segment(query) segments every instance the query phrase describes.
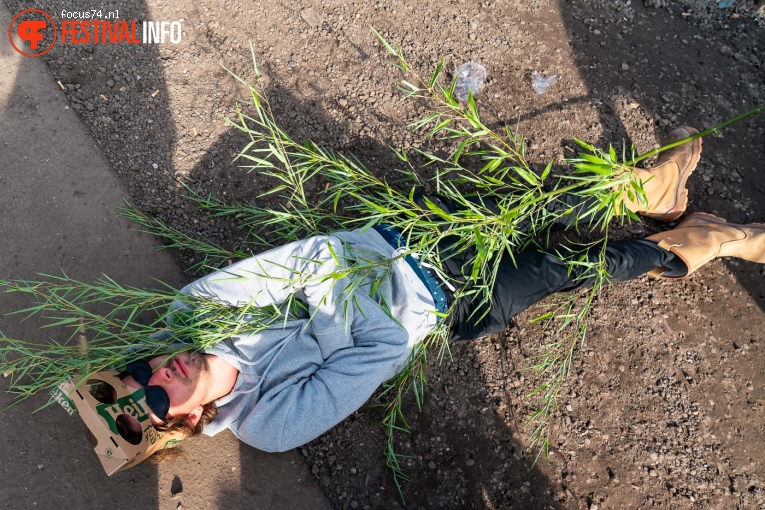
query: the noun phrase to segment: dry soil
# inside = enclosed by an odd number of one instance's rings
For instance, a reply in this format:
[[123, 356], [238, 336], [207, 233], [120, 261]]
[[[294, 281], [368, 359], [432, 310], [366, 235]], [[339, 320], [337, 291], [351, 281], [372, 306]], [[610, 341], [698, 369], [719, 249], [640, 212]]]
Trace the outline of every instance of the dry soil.
[[[254, 201], [266, 184], [231, 161], [247, 141], [223, 122], [244, 92], [222, 67], [251, 78], [250, 41], [260, 62], [279, 123], [297, 140], [307, 139], [356, 156], [383, 175], [393, 171], [397, 161], [387, 146], [418, 148], [421, 137], [406, 128], [423, 111], [420, 104], [397, 104], [398, 72], [384, 63], [385, 54], [370, 30], [371, 24], [390, 40], [400, 42], [412, 62], [428, 71], [443, 57], [447, 71], [468, 60], [488, 68], [488, 81], [477, 105], [490, 122], [516, 124], [528, 138], [528, 158], [539, 163], [570, 156], [573, 136], [600, 145], [628, 143], [646, 152], [677, 124], [709, 127], [765, 102], [763, 6], [743, 0], [724, 10], [711, 0], [651, 0], [652, 9], [635, 0], [360, 1], [334, 0], [297, 2], [142, 0], [126, 4], [105, 0], [101, 9], [120, 9], [121, 19], [183, 20], [183, 42], [156, 46], [58, 45], [43, 58], [68, 99], [128, 187], [132, 204], [192, 236], [235, 247], [242, 234], [235, 218], [211, 218], [184, 197], [184, 185], [225, 200]], [[765, 375], [765, 268], [750, 263], [719, 259], [685, 281], [669, 282], [642, 278], [606, 291], [597, 302], [588, 339], [577, 355], [572, 375], [560, 394], [561, 410], [552, 426], [550, 459], [535, 463], [525, 427], [535, 381], [524, 368], [550, 334], [529, 323], [533, 310], [518, 318], [516, 327], [493, 337], [453, 347], [452, 359], [431, 367], [424, 409], [407, 404], [412, 433], [399, 438], [398, 449], [413, 480], [402, 487], [409, 508], [765, 508]], [[382, 410], [369, 405], [302, 449], [307, 468], [336, 508], [394, 508], [402, 505], [383, 458]], [[706, 211], [738, 222], [765, 221], [765, 115], [735, 125], [718, 138], [705, 138], [702, 159], [689, 185], [689, 211]], [[558, 75], [558, 82], [543, 96], [532, 92], [529, 75], [534, 71]], [[650, 221], [613, 229], [616, 237], [644, 236], [664, 227]], [[39, 0], [36, 6], [53, 13], [77, 8], [70, 2]], [[14, 13], [26, 7], [26, 2], [5, 0]], [[187, 267], [194, 256], [179, 252], [178, 261]]]

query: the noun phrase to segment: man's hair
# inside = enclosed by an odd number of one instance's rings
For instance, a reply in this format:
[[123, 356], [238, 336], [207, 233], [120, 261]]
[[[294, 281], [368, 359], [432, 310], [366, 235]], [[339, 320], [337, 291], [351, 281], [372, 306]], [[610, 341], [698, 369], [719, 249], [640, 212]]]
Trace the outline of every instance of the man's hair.
[[217, 407], [213, 401], [203, 405], [203, 411], [196, 425], [192, 427], [187, 415], [175, 417], [163, 425], [154, 426], [159, 432], [179, 432], [183, 434], [187, 437], [192, 437], [201, 434], [205, 427], [217, 417], [218, 411]]
[[[196, 425], [192, 427], [187, 415], [175, 417], [165, 424], [156, 426], [155, 429], [162, 432], [179, 432], [183, 434], [188, 438], [201, 434], [206, 426], [216, 418], [219, 410], [213, 401], [203, 405], [203, 411]], [[170, 448], [165, 448], [156, 452], [147, 459], [147, 462], [155, 464], [167, 459], [174, 457], [181, 453], [180, 448], [176, 447]]]

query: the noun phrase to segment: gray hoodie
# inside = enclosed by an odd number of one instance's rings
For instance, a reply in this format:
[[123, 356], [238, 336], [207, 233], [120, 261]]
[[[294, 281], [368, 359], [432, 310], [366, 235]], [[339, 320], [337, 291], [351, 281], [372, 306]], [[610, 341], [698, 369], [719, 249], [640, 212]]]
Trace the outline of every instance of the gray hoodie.
[[[211, 274], [184, 287], [183, 293], [199, 296], [234, 307], [250, 304], [256, 306], [281, 305], [293, 295], [308, 307], [306, 317], [279, 323], [264, 330], [232, 337], [214, 346], [208, 352], [222, 357], [241, 371], [232, 392], [218, 401], [219, 415], [204, 431], [211, 436], [228, 427], [242, 441], [266, 452], [284, 451], [304, 444], [331, 428], [363, 405], [377, 388], [406, 365], [413, 347], [436, 326], [432, 295], [396, 250], [372, 229], [366, 231], [339, 232], [330, 236], [318, 236], [270, 250]], [[367, 264], [387, 261], [363, 274], [344, 276], [337, 271], [350, 263]], [[325, 278], [334, 271], [335, 277]]]

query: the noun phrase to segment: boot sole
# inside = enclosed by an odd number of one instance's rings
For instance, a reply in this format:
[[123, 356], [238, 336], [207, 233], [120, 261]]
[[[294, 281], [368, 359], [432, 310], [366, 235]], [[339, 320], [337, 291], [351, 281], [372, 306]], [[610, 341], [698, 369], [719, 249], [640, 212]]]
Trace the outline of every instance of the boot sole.
[[[659, 221], [666, 222], [673, 221], [679, 218], [686, 210], [688, 198], [688, 191], [686, 187], [686, 182], [695, 169], [699, 161], [702, 148], [702, 138], [697, 138], [692, 142], [691, 151], [691, 157], [689, 163], [681, 170], [676, 197], [675, 205], [668, 211], [660, 216], [649, 216]], [[690, 132], [688, 137], [698, 133], [697, 129], [687, 126], [682, 127]]]

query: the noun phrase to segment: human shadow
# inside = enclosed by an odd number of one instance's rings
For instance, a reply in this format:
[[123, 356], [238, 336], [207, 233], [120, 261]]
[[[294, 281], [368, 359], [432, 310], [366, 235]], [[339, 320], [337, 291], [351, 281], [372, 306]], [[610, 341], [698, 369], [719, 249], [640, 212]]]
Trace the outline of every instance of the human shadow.
[[[300, 449], [297, 458], [306, 463], [306, 474], [320, 484], [333, 507], [397, 508], [405, 503], [407, 508], [481, 508], [486, 500], [528, 508], [560, 506], [549, 492], [549, 481], [533, 463], [533, 454], [524, 451], [522, 444], [504, 413], [489, 410], [495, 403], [474, 396], [482, 394], [481, 378], [471, 362], [473, 392], [465, 392], [459, 372], [450, 370], [451, 363], [435, 363], [429, 368], [427, 396], [423, 409], [419, 411], [410, 394], [405, 401], [405, 413], [412, 426], [412, 434], [396, 434], [396, 450], [403, 460], [403, 466], [411, 482], [401, 480], [403, 500], [399, 496], [385, 458], [386, 436], [380, 424], [386, 411], [373, 400], [337, 426]], [[366, 136], [350, 137], [350, 124], [357, 115], [350, 111], [345, 118], [328, 115], [321, 106], [282, 86], [284, 68], [260, 61], [261, 72], [268, 77], [265, 93], [273, 110], [276, 123], [298, 143], [308, 140], [356, 158], [376, 175], [394, 181], [400, 178], [400, 161], [385, 142]], [[212, 195], [222, 200], [278, 209], [283, 205], [280, 197], [259, 195], [277, 182], [262, 175], [246, 172], [227, 159], [249, 142], [249, 136], [232, 127], [207, 149], [215, 164], [203, 161], [196, 165], [186, 178], [199, 196]], [[256, 466], [264, 454], [242, 443], [240, 449], [240, 491], [223, 491], [219, 497], [226, 508], [243, 505], [257, 494], [264, 472]], [[197, 218], [213, 229], [234, 230], [242, 218], [218, 216], [212, 226], [204, 215]], [[319, 177], [305, 188], [311, 197], [320, 198], [326, 183]], [[473, 356], [471, 347], [466, 345], [454, 348], [455, 364], [466, 363], [464, 359]], [[383, 124], [395, 124], [399, 121], [372, 110], [364, 113]], [[235, 239], [221, 239], [228, 248], [240, 248], [246, 231]], [[502, 473], [495, 482], [485, 483], [498, 470]], [[413, 155], [415, 165], [426, 162]], [[461, 409], [455, 416], [450, 409], [455, 406]], [[213, 230], [202, 233], [213, 237]], [[400, 183], [407, 188], [413, 183]]]

